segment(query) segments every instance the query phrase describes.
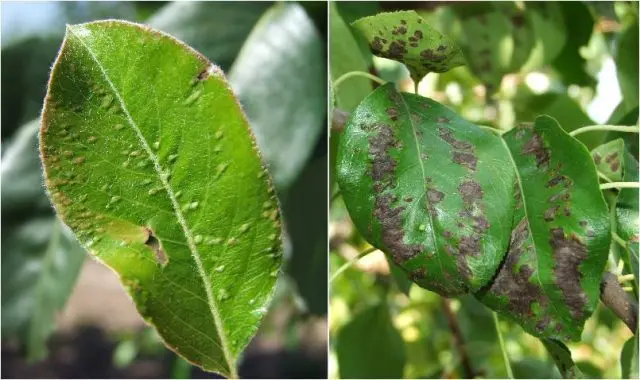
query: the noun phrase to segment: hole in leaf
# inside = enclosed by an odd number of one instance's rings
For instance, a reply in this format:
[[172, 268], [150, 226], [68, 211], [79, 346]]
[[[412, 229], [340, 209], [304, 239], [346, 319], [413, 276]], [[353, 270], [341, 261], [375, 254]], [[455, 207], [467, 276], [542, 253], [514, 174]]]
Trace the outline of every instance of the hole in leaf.
[[158, 263], [164, 266], [168, 263], [168, 258], [161, 245], [159, 240], [156, 237], [151, 229], [145, 227], [148, 237], [144, 244], [151, 248], [155, 253], [155, 258]]

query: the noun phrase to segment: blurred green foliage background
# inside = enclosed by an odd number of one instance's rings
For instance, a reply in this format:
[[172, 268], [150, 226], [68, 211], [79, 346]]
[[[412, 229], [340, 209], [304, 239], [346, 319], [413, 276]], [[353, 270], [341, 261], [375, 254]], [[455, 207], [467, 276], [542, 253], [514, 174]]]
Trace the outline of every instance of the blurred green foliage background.
[[276, 185], [286, 228], [285, 269], [270, 309], [259, 332], [240, 362], [241, 377], [326, 377], [327, 260], [326, 117], [327, 6], [325, 2], [84, 2], [2, 2], [1, 76], [2, 80], [2, 377], [212, 377], [187, 364], [165, 348], [153, 330], [142, 323], [114, 274], [89, 258], [66, 227], [57, 220], [44, 191], [37, 142], [39, 118], [50, 69], [64, 36], [65, 25], [110, 18], [121, 19], [147, 24], [185, 41], [223, 69], [245, 110]]
[[[356, 19], [385, 11], [415, 9], [431, 26], [455, 39], [462, 48], [469, 65], [441, 74], [430, 73], [419, 83], [419, 93], [448, 106], [470, 121], [504, 130], [512, 129], [519, 122], [531, 122], [539, 114], [551, 115], [568, 131], [594, 124], [635, 125], [638, 119], [638, 2], [524, 2], [338, 2], [330, 4], [330, 74], [332, 82], [349, 71], [365, 71], [394, 82], [401, 91], [413, 92], [413, 84], [405, 67], [397, 62], [372, 56], [366, 42], [348, 25]], [[329, 237], [330, 241], [330, 291], [330, 338], [329, 377], [462, 378], [468, 376], [470, 364], [473, 376], [483, 378], [505, 378], [506, 372], [491, 312], [471, 296], [446, 301], [436, 294], [412, 285], [403, 273], [379, 251], [364, 256], [341, 274], [336, 274], [338, 268], [370, 248], [352, 224], [332, 175]], [[638, 358], [633, 353], [632, 332], [602, 304], [585, 326], [582, 342], [569, 345], [574, 360], [587, 378], [625, 378]], [[560, 374], [541, 342], [523, 331], [517, 324], [501, 319], [500, 325], [515, 378], [559, 378]], [[375, 83], [365, 78], [353, 77], [331, 91], [332, 112], [351, 112], [374, 87]], [[621, 137], [638, 159], [638, 134], [589, 132], [577, 136], [590, 149], [606, 141]], [[340, 134], [331, 132], [331, 169], [333, 175], [335, 151]], [[619, 253], [614, 246], [608, 270], [617, 272]], [[490, 50], [489, 60], [477, 52], [484, 49]]]

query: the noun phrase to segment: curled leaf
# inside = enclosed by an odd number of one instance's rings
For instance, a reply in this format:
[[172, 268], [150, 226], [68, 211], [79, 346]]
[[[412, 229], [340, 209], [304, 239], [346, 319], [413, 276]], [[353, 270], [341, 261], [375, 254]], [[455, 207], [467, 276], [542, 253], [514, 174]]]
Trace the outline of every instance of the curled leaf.
[[359, 19], [352, 23], [355, 29], [361, 32], [368, 42], [372, 52], [378, 56], [395, 60], [404, 63], [407, 67], [415, 83], [422, 79], [425, 75], [431, 72], [441, 73], [465, 64], [462, 52], [452, 39], [442, 34], [430, 26], [414, 11], [399, 11], [401, 12], [383, 13]]

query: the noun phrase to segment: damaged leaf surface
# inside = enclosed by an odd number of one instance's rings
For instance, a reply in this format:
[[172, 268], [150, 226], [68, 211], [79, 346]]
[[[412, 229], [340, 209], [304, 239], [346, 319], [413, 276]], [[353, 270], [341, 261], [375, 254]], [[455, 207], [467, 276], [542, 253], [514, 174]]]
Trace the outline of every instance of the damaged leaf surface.
[[167, 345], [189, 361], [207, 370], [234, 377], [237, 358], [254, 334], [270, 300], [280, 265], [281, 243], [278, 205], [268, 176], [257, 151], [247, 122], [221, 71], [200, 54], [166, 34], [135, 24], [117, 21], [102, 21], [68, 27], [66, 36], [51, 75], [41, 126], [41, 153], [48, 192], [59, 216], [73, 231], [88, 251], [118, 273], [142, 316], [157, 329]]
[[[638, 263], [640, 232], [640, 217], [638, 211], [640, 207], [638, 199], [639, 195], [638, 189], [630, 188], [621, 189], [618, 195], [615, 212], [617, 233], [628, 243], [629, 259], [629, 265], [635, 277], [636, 288], [638, 281]], [[628, 150], [624, 149], [622, 153], [624, 169], [623, 181], [628, 182], [637, 182], [639, 169], [638, 162]]]
[[397, 92], [390, 83], [372, 92], [351, 115], [341, 140], [338, 152], [338, 183], [351, 218], [362, 235], [373, 245], [382, 250], [407, 272], [410, 279], [421, 286], [445, 296], [473, 293], [485, 304], [521, 324], [525, 330], [536, 336], [567, 340], [579, 340], [584, 322], [592, 313], [598, 300], [600, 279], [606, 261], [610, 239], [610, 229], [607, 206], [599, 189], [595, 167], [587, 149], [578, 141], [562, 130], [555, 120], [547, 116], [539, 117], [534, 124], [523, 125], [499, 137], [461, 118], [452, 111], [432, 100], [414, 95]]
[[351, 115], [338, 149], [338, 180], [346, 206], [357, 228], [374, 246], [386, 252], [418, 285], [445, 295], [456, 295], [478, 290], [491, 280], [508, 247], [514, 196], [515, 172], [511, 170], [508, 152], [499, 137], [464, 120], [451, 110], [432, 100], [411, 94], [397, 92], [392, 84], [387, 84], [372, 92]]
[[562, 340], [579, 340], [584, 323], [594, 310], [599, 298], [600, 278], [606, 262], [610, 241], [610, 229], [607, 206], [599, 189], [594, 165], [585, 147], [561, 129], [555, 120], [547, 116], [540, 116], [533, 125], [525, 123], [503, 135], [518, 173], [517, 200], [509, 249], [507, 256], [493, 283], [477, 295], [481, 301], [518, 322], [525, 330], [534, 335]]
[[591, 155], [598, 171], [603, 174], [612, 181], [618, 182], [623, 180], [623, 167], [624, 162], [623, 158], [624, 148], [624, 142], [621, 138], [616, 140], [610, 141], [595, 148], [591, 151]]
[[418, 82], [427, 74], [431, 72], [441, 73], [465, 64], [465, 60], [461, 51], [454, 41], [431, 27], [414, 11], [399, 11], [401, 12], [381, 13], [356, 20], [352, 25], [363, 35], [368, 42], [372, 52], [378, 56], [395, 60], [404, 63], [407, 67], [414, 81]]

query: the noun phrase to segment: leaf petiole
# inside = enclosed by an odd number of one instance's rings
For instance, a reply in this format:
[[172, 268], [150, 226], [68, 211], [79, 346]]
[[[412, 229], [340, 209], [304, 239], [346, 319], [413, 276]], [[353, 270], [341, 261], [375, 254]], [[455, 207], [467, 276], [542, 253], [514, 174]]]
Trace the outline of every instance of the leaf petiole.
[[514, 378], [512, 370], [506, 349], [505, 343], [500, 329], [498, 315], [494, 310], [492, 314], [495, 326], [499, 341], [500, 347], [503, 357], [507, 378], [512, 379]]
[[370, 248], [362, 252], [344, 264], [334, 273], [329, 282], [333, 282], [337, 277], [350, 267], [356, 262], [365, 256], [377, 250], [375, 247], [370, 247]]
[[569, 135], [574, 137], [582, 133], [593, 131], [613, 131], [633, 133], [640, 133], [640, 129], [636, 126], [627, 126], [605, 125], [594, 125], [590, 126], [586, 126], [573, 131], [569, 132]]
[[603, 184], [600, 185], [600, 189], [602, 190], [614, 188], [640, 188], [640, 182], [613, 182], [609, 183]]
[[624, 248], [626, 249], [628, 245], [628, 243], [617, 234], [614, 232], [612, 232], [612, 236], [613, 240], [617, 242], [619, 244]]
[[335, 89], [346, 80], [352, 77], [364, 77], [369, 79], [381, 85], [387, 83], [382, 79], [374, 75], [367, 72], [361, 71], [352, 71], [347, 73], [346, 73], [341, 76], [334, 81], [333, 85]]
[[599, 171], [597, 171], [597, 175], [602, 179], [609, 183], [613, 183], [614, 181], [607, 177], [606, 175]]

